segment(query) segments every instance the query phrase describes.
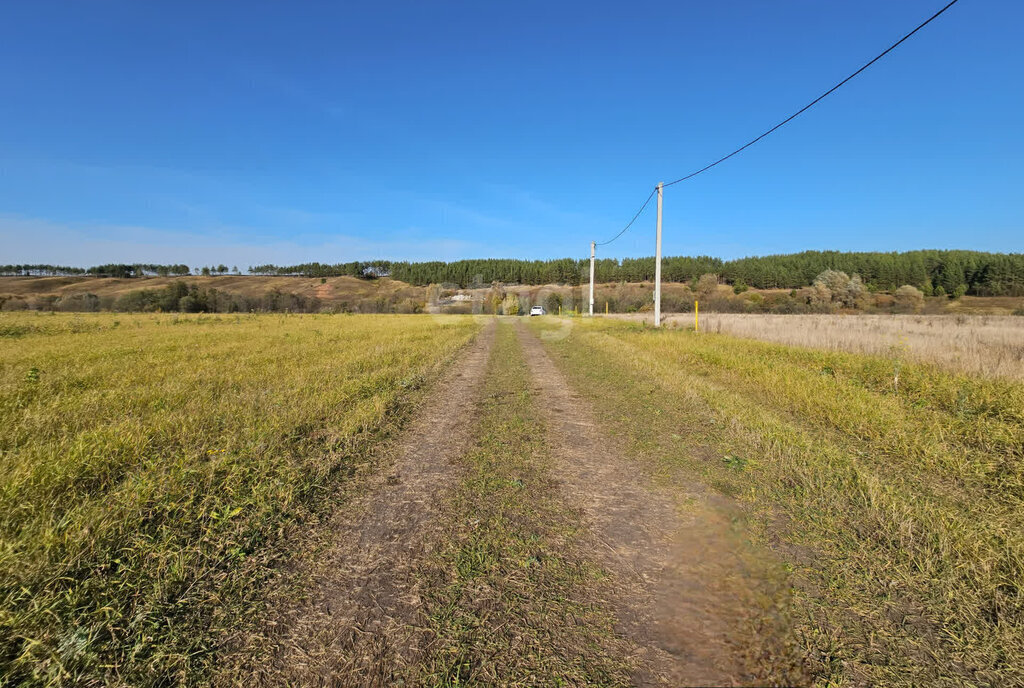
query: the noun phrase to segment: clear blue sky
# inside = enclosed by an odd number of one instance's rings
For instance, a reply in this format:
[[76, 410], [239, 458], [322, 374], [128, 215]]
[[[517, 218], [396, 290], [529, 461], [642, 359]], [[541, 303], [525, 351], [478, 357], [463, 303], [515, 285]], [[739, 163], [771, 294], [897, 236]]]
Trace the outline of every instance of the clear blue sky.
[[[627, 221], [656, 182], [676, 178], [740, 145], [818, 95], [942, 6], [944, 0], [741, 0], [661, 2], [411, 2], [363, 3], [48, 1], [3, 3], [0, 36], [0, 262], [177, 262], [244, 266], [264, 262], [585, 256], [589, 240], [611, 237]], [[811, 249], [878, 250], [953, 248], [1024, 251], [1024, 4], [1018, 0], [963, 0], [946, 14], [833, 96], [768, 139], [703, 176], [665, 191], [665, 253], [730, 257]], [[654, 215], [649, 212], [626, 237], [604, 249], [605, 256], [652, 255]]]

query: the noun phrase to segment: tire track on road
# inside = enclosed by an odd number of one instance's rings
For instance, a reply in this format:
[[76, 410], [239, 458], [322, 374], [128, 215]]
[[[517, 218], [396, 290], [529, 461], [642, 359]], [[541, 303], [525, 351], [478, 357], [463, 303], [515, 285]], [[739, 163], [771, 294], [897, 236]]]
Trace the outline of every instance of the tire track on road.
[[279, 642], [280, 650], [271, 671], [261, 677], [264, 684], [305, 685], [388, 686], [414, 658], [422, 631], [415, 626], [420, 599], [415, 569], [437, 545], [438, 496], [449, 490], [463, 470], [455, 463], [471, 441], [473, 423], [494, 338], [496, 324], [492, 321], [438, 382], [427, 403], [399, 440], [393, 468], [374, 476], [375, 485], [336, 515], [331, 546], [320, 556], [315, 587], [307, 603], [285, 615], [291, 623]]
[[716, 585], [736, 562], [723, 517], [709, 509], [680, 509], [681, 498], [694, 502], [695, 494], [679, 494], [654, 485], [639, 463], [628, 460], [618, 442], [600, 430], [587, 403], [573, 392], [537, 337], [517, 320], [517, 329], [550, 434], [552, 449], [560, 459], [554, 470], [570, 500], [585, 511], [596, 542], [596, 555], [618, 582], [618, 595], [609, 601], [619, 620], [619, 630], [638, 647], [638, 663], [644, 668], [632, 678], [638, 685], [736, 685], [753, 680], [740, 647], [732, 639], [742, 613], [738, 600]]

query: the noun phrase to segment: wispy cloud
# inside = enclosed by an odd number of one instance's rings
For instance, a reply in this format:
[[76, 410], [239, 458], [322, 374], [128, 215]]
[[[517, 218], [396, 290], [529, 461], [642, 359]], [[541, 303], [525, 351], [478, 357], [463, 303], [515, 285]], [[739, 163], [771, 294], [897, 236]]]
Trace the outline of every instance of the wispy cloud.
[[182, 263], [193, 266], [220, 263], [242, 267], [263, 263], [289, 264], [313, 261], [332, 262], [378, 258], [402, 260], [449, 260], [481, 252], [486, 246], [470, 241], [441, 237], [423, 238], [414, 230], [407, 230], [394, 238], [370, 239], [340, 234], [311, 241], [284, 239], [261, 240], [256, 238], [263, 233], [243, 228], [221, 228], [213, 232], [180, 231], [138, 226], [69, 224], [13, 215], [0, 215], [0, 240], [3, 246], [0, 263], [39, 263], [89, 265], [109, 262]]
[[507, 218], [488, 214], [454, 202], [442, 200], [432, 200], [427, 203], [428, 207], [441, 215], [442, 222], [446, 224], [452, 224], [462, 227], [490, 230], [497, 230], [516, 231], [523, 228], [522, 223], [511, 220]]
[[519, 208], [520, 212], [527, 213], [534, 216], [563, 224], [591, 226], [609, 222], [618, 222], [617, 218], [612, 219], [594, 214], [581, 209], [567, 210], [539, 197], [536, 192], [507, 184], [487, 183], [483, 186], [494, 196]]

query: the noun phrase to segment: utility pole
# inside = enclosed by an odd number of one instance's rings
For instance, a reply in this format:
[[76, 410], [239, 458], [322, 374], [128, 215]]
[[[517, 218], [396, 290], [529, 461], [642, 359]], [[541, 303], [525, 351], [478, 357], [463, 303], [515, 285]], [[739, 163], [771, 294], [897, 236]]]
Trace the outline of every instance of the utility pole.
[[662, 213], [663, 183], [659, 182], [657, 189], [657, 219], [655, 269], [654, 312], [654, 327], [660, 327], [661, 311], [661, 272], [662, 232]]
[[593, 317], [594, 311], [594, 288], [595, 266], [595, 249], [596, 245], [593, 240], [591, 243], [590, 268], [590, 279], [589, 302], [589, 315]]

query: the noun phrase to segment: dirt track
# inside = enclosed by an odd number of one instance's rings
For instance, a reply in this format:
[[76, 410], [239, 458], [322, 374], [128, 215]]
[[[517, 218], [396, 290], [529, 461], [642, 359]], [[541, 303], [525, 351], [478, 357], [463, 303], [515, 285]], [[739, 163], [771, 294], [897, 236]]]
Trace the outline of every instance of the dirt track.
[[414, 573], [415, 566], [437, 541], [432, 531], [437, 504], [436, 495], [444, 491], [459, 474], [455, 461], [464, 450], [471, 435], [471, 424], [494, 337], [494, 323], [490, 323], [438, 384], [431, 401], [407, 430], [397, 450], [394, 467], [358, 502], [337, 515], [332, 546], [323, 556], [328, 562], [308, 605], [288, 615], [294, 620], [282, 643], [284, 651], [279, 658], [273, 681], [294, 685], [389, 685], [415, 650], [419, 641], [414, 623], [419, 600]]
[[573, 392], [534, 334], [517, 322], [517, 327], [559, 461], [556, 474], [562, 481], [567, 498], [585, 509], [602, 564], [617, 578], [619, 594], [611, 603], [619, 619], [621, 632], [629, 636], [640, 650], [640, 670], [634, 678], [637, 684], [700, 685], [730, 685], [748, 679], [741, 655], [728, 641], [733, 629], [730, 621], [739, 615], [735, 599], [708, 582], [721, 580], [721, 567], [731, 560], [731, 544], [725, 526], [711, 510], [681, 511], [680, 498], [699, 499], [699, 495], [675, 492], [656, 486], [640, 466], [625, 459], [620, 443], [601, 431], [585, 401]]
[[[726, 524], [714, 510], [701, 508], [701, 494], [656, 486], [642, 466], [627, 459], [618, 441], [600, 430], [587, 404], [572, 391], [538, 339], [518, 320], [513, 322], [527, 361], [542, 427], [546, 428], [563, 499], [585, 513], [587, 537], [593, 544], [593, 560], [611, 576], [616, 592], [600, 601], [618, 618], [615, 631], [633, 651], [634, 685], [737, 685], [751, 682], [740, 648], [731, 644], [742, 600], [716, 583], [729, 578], [726, 567], [735, 566]], [[295, 685], [390, 685], [408, 672], [425, 640], [417, 615], [422, 592], [416, 572], [443, 537], [437, 522], [438, 504], [461, 474], [457, 461], [469, 444], [495, 331], [493, 321], [440, 381], [429, 404], [402, 437], [393, 470], [336, 518], [326, 559], [308, 603], [284, 615], [289, 621], [274, 668], [262, 675], [269, 683]]]

